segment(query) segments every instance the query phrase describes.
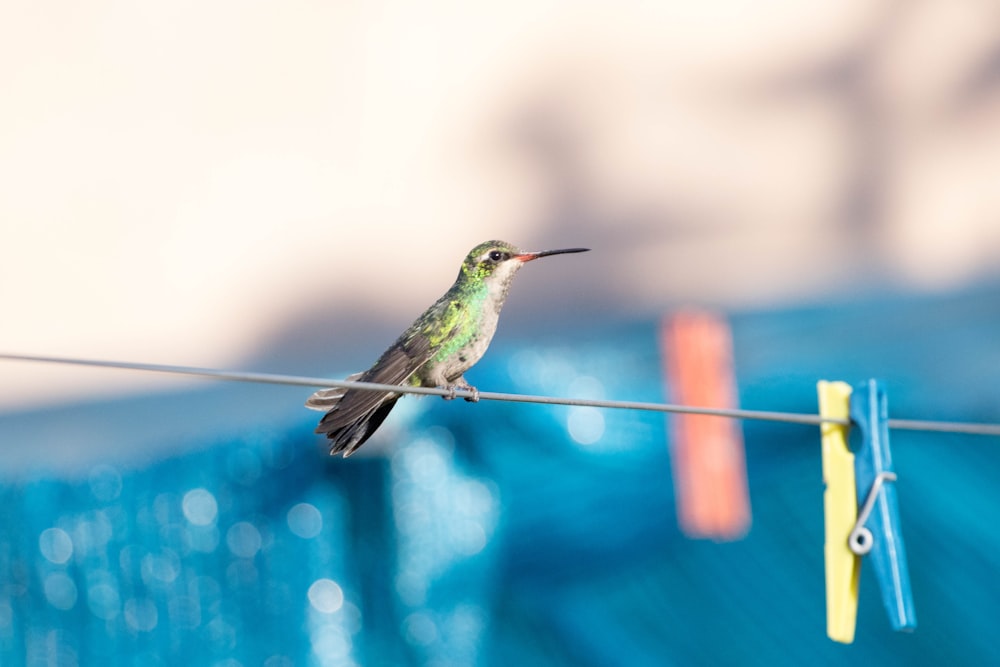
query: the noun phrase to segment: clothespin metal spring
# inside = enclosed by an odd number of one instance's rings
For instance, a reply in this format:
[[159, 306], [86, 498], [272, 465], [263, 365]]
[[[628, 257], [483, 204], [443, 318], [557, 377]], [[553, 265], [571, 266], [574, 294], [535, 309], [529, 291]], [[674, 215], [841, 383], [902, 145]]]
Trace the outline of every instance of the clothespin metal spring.
[[882, 471], [877, 474], [848, 539], [848, 545], [852, 552], [860, 556], [870, 552], [874, 544], [872, 532], [864, 525], [873, 509], [882, 485], [888, 481], [894, 481], [898, 478], [894, 472]]

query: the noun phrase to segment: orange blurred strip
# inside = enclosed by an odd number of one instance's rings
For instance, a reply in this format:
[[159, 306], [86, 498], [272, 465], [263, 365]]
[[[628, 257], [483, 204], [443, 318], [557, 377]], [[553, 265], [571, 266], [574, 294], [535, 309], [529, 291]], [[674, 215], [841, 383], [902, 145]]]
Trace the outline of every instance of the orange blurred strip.
[[[668, 418], [679, 525], [688, 536], [724, 540], [740, 539], [749, 529], [751, 518], [743, 438], [739, 422], [731, 419], [700, 415], [673, 415]], [[704, 407], [735, 408], [737, 399], [730, 327], [725, 319], [712, 313], [695, 310], [684, 310], [665, 317], [661, 326], [661, 345], [668, 392], [672, 403]]]

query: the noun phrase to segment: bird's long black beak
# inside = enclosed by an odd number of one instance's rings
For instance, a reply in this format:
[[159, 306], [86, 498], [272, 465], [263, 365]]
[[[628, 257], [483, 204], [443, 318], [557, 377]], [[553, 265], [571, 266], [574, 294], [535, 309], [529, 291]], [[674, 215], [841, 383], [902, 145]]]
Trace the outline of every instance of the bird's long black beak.
[[567, 249], [561, 249], [522, 253], [515, 256], [515, 257], [523, 262], [531, 261], [538, 258], [552, 255], [574, 253], [586, 252], [590, 250], [589, 248], [569, 248]]

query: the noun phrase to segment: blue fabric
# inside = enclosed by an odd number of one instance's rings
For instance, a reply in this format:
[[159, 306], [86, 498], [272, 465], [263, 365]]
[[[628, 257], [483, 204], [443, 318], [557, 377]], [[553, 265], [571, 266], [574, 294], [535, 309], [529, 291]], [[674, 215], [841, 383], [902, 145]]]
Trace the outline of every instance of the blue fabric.
[[[0, 490], [0, 665], [25, 665], [499, 665], [884, 664], [988, 664], [995, 659], [994, 621], [1000, 614], [1000, 524], [991, 515], [1000, 502], [1000, 442], [991, 438], [893, 431], [892, 442], [900, 505], [919, 624], [912, 635], [891, 632], [870, 567], [863, 570], [857, 639], [848, 647], [825, 638], [822, 501], [819, 437], [815, 427], [759, 422], [744, 423], [753, 518], [750, 535], [732, 544], [686, 539], [677, 531], [664, 415], [626, 411], [406, 398], [378, 437], [390, 440], [391, 456], [329, 459], [311, 434], [315, 413], [294, 410], [280, 421], [204, 432], [201, 448], [133, 469], [116, 464], [113, 456], [70, 479], [42, 473], [8, 479]], [[995, 292], [732, 316], [742, 407], [815, 412], [815, 380], [884, 378], [892, 416], [1000, 422], [996, 393], [1000, 315]], [[467, 378], [482, 389], [662, 402], [664, 395], [654, 322], [561, 332], [531, 344], [501, 339]], [[95, 404], [87, 412], [118, 415], [116, 406]], [[197, 394], [188, 417], [198, 425]]]

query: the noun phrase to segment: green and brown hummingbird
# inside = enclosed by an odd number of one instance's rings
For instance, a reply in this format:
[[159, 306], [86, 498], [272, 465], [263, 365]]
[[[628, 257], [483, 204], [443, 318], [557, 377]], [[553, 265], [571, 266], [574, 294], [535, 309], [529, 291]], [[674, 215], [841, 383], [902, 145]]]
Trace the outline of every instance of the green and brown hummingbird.
[[[550, 255], [585, 252], [587, 247], [531, 252], [522, 251], [509, 243], [494, 240], [478, 244], [465, 258], [455, 282], [445, 294], [419, 317], [379, 358], [369, 370], [349, 376], [348, 380], [404, 386], [439, 387], [473, 392], [473, 396], [465, 400], [477, 400], [475, 389], [464, 380], [463, 374], [483, 357], [495, 332], [500, 311], [505, 302], [514, 275], [526, 262]], [[346, 458], [359, 448], [379, 427], [400, 397], [401, 393], [339, 388], [319, 390], [306, 401], [306, 407], [326, 412], [315, 431], [330, 439], [330, 455], [342, 452]]]

